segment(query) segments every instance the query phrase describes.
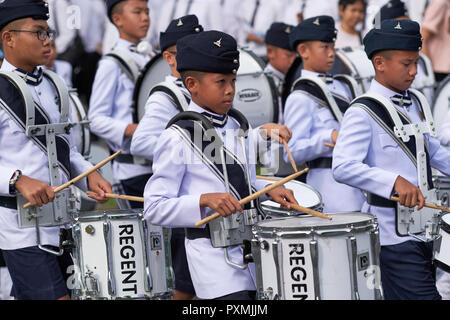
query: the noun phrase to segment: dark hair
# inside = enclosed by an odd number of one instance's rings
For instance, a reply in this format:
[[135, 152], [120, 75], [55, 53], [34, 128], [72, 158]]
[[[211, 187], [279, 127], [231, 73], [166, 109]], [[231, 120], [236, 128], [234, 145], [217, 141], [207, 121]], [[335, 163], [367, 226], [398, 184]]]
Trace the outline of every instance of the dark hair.
[[188, 77], [192, 77], [200, 81], [201, 81], [205, 73], [206, 72], [190, 70], [185, 70], [180, 72], [181, 78], [183, 82], [185, 85], [186, 87], [186, 83], [185, 82]]
[[366, 10], [367, 4], [366, 0], [339, 0], [338, 4], [339, 6], [343, 6], [343, 10], [345, 10], [348, 5], [350, 5], [354, 4], [358, 2], [360, 2], [362, 3], [364, 7], [364, 11]]

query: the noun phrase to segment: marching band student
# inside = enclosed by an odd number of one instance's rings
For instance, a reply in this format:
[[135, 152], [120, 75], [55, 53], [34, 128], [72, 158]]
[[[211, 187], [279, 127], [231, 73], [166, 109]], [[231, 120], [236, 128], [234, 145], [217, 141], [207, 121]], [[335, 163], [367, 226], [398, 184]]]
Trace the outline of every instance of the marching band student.
[[365, 0], [339, 0], [339, 15], [341, 19], [336, 27], [338, 31], [335, 46], [335, 48], [352, 47], [358, 47], [362, 45], [362, 38], [361, 31], [357, 30], [359, 24], [364, 21], [365, 14], [366, 8], [366, 4]]
[[403, 20], [410, 19], [408, 15], [408, 12], [404, 2], [400, 0], [390, 0], [390, 1], [380, 8], [380, 17], [381, 21], [389, 19]]
[[[396, 227], [396, 203], [388, 199], [396, 192], [400, 198], [400, 205], [412, 208], [418, 205], [417, 210], [423, 209], [424, 197], [418, 186], [417, 164], [412, 162], [398, 142], [391, 137], [387, 128], [392, 129], [389, 116], [379, 98], [372, 100], [361, 99], [351, 106], [345, 114], [333, 156], [333, 174], [337, 181], [368, 191], [368, 197], [361, 211], [376, 215], [379, 224], [381, 249], [380, 255], [381, 278], [385, 299], [441, 299], [436, 287], [435, 270], [432, 260], [433, 241], [426, 242], [419, 241], [413, 237], [398, 235]], [[390, 19], [382, 22], [380, 29], [372, 29], [364, 38], [365, 50], [375, 69], [376, 74], [368, 93], [374, 93], [384, 97], [393, 104], [399, 115], [403, 115], [413, 123], [423, 122], [422, 106], [408, 90], [417, 74], [417, 65], [422, 44], [419, 23], [409, 20], [399, 21]], [[450, 175], [450, 153], [440, 146], [438, 140], [426, 134], [424, 139], [427, 146], [426, 159], [429, 182], [431, 178], [431, 166], [446, 174]], [[369, 113], [369, 109], [378, 115], [378, 120]], [[415, 147], [406, 147], [416, 156]]]
[[[213, 168], [223, 167], [218, 162], [210, 163], [192, 149], [191, 145], [175, 127], [171, 126], [161, 134], [154, 154], [153, 163], [154, 174], [148, 182], [144, 193], [145, 203], [144, 216], [153, 224], [171, 227], [180, 227], [193, 228], [196, 222], [216, 211], [223, 216], [228, 216], [238, 211], [242, 212], [242, 207], [234, 196], [226, 192], [225, 183]], [[227, 159], [228, 172], [232, 167], [241, 172], [228, 175], [230, 184], [234, 188], [242, 191], [238, 193], [241, 198], [248, 188], [243, 169], [243, 154], [235, 151], [237, 140], [236, 134], [239, 127], [238, 121], [227, 114], [234, 99], [236, 74], [239, 64], [239, 54], [236, 41], [230, 35], [217, 31], [207, 31], [187, 36], [177, 41], [177, 69], [192, 97], [188, 110], [203, 115], [211, 121], [217, 134], [223, 138], [225, 146], [238, 157], [230, 165]], [[255, 294], [254, 271], [252, 263], [244, 270], [230, 266], [224, 259], [224, 248], [214, 248], [205, 233], [205, 237], [191, 237], [187, 234], [186, 251], [189, 268], [197, 296], [202, 299], [229, 299], [244, 300], [254, 299]], [[268, 193], [274, 200], [281, 203], [283, 207], [287, 207], [292, 203], [296, 203], [292, 191], [282, 188], [277, 188]], [[230, 246], [228, 250], [228, 257], [233, 261], [242, 261], [242, 250], [240, 246]], [[251, 172], [251, 180], [255, 183], [255, 167], [247, 162]], [[246, 141], [247, 153], [251, 154], [252, 144]], [[196, 228], [199, 232], [207, 230], [201, 228]], [[256, 187], [262, 187], [261, 183]]]
[[[137, 127], [137, 123], [133, 123], [132, 97], [135, 84], [121, 68], [118, 62], [108, 59], [102, 59], [99, 63], [93, 86], [88, 116], [91, 121], [90, 127], [92, 132], [106, 141], [110, 149], [115, 152], [120, 149], [124, 152], [114, 159], [112, 165], [114, 178], [119, 181], [126, 195], [142, 196], [145, 184], [150, 177], [151, 167], [135, 164], [130, 151], [131, 139]], [[136, 47], [140, 40], [146, 36], [149, 26], [149, 12], [146, 0], [107, 0], [108, 17], [118, 28], [120, 36], [115, 49], [125, 53], [139, 68], [143, 68], [150, 59], [148, 55], [138, 53]], [[142, 208], [142, 204], [131, 200], [130, 205], [134, 208]]]
[[[138, 126], [132, 138], [131, 147], [131, 154], [153, 160], [154, 152], [155, 148], [160, 136], [170, 119], [180, 112], [179, 108], [175, 102], [176, 96], [171, 96], [165, 91], [156, 91], [150, 94], [146, 104], [145, 113]], [[188, 15], [173, 20], [169, 25], [165, 31], [160, 34], [160, 44], [163, 56], [166, 61], [169, 65], [171, 70], [171, 75], [166, 76], [165, 82], [176, 87], [175, 90], [179, 90], [181, 98], [186, 100], [184, 103], [188, 105], [191, 97], [189, 92], [184, 86], [180, 75], [177, 70], [176, 60], [177, 48], [176, 44], [178, 40], [188, 35], [198, 33], [203, 31], [203, 27], [199, 24], [198, 18], [194, 15]], [[184, 300], [191, 299], [196, 295], [189, 272], [184, 245], [185, 232], [183, 228], [172, 228], [171, 237], [171, 249], [172, 265], [175, 275], [175, 282], [174, 295], [173, 299], [178, 300]], [[169, 94], [175, 94], [172, 89], [164, 86], [164, 89], [173, 91]]]
[[[339, 130], [338, 117], [324, 98], [324, 93], [318, 92], [317, 87], [308, 84], [293, 88], [286, 101], [284, 113], [285, 125], [292, 130], [293, 135], [288, 145], [296, 164], [302, 164], [306, 162], [310, 170], [307, 175], [307, 182], [322, 194], [324, 205], [323, 212], [360, 211], [364, 198], [360, 190], [336, 182], [332, 176], [331, 167], [333, 148], [325, 145], [325, 143], [335, 143]], [[329, 16], [320, 16], [307, 19], [296, 26], [290, 35], [291, 46], [302, 56], [303, 64], [301, 76], [311, 76], [323, 80], [339, 107], [340, 112], [344, 112], [351, 100], [351, 95], [348, 87], [341, 82], [334, 79], [325, 73], [332, 67], [335, 57], [334, 43], [337, 32], [334, 27], [334, 20]], [[285, 152], [284, 159], [289, 161]]]
[[[33, 299], [68, 299], [68, 290], [63, 276], [67, 271], [60, 266], [57, 257], [38, 248], [35, 228], [19, 228], [18, 223], [17, 200], [16, 194], [20, 193], [34, 206], [41, 206], [53, 201], [55, 197], [53, 186], [49, 186], [50, 182], [50, 172], [46, 146], [27, 136], [24, 127], [26, 121], [22, 111], [24, 106], [18, 92], [14, 92], [14, 86], [2, 76], [0, 87], [0, 168], [0, 245], [13, 282], [12, 295], [18, 300]], [[46, 64], [50, 54], [50, 44], [55, 34], [49, 29], [46, 21], [49, 17], [47, 2], [39, 0], [7, 0], [0, 3], [0, 28], [2, 45], [5, 56], [1, 71], [15, 73], [24, 79], [36, 105], [36, 114], [46, 114], [44, 122], [59, 123], [60, 115], [56, 89], [43, 73], [42, 68], [37, 66]], [[68, 133], [63, 139], [57, 140], [57, 150], [64, 150], [68, 152], [58, 152], [59, 166], [59, 174], [63, 184], [72, 176], [76, 176], [90, 169], [92, 165], [83, 159], [82, 155], [77, 152], [72, 140], [72, 136]], [[96, 171], [87, 176], [89, 188], [100, 195], [90, 197], [103, 202], [107, 200], [104, 196], [105, 192], [111, 192], [111, 185]], [[60, 227], [40, 227], [40, 243], [45, 246], [59, 247], [59, 237]], [[37, 123], [41, 121], [36, 117]]]

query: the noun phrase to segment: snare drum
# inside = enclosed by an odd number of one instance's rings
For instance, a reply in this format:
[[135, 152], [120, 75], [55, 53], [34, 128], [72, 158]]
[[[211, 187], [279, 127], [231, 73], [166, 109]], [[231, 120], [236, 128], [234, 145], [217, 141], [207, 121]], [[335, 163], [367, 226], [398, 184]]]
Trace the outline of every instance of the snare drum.
[[258, 223], [253, 227], [252, 253], [255, 263], [257, 288], [259, 299], [304, 300], [333, 300], [362, 299], [367, 300], [382, 299], [382, 293], [379, 269], [379, 232], [376, 218], [370, 214], [358, 213], [336, 213], [330, 215], [334, 220], [327, 220], [311, 216], [300, 216], [265, 220]]
[[450, 272], [450, 214], [449, 213], [442, 215], [439, 224], [439, 235], [434, 242], [433, 247], [434, 256], [433, 254], [435, 264], [441, 269], [447, 272]]
[[90, 150], [91, 142], [89, 125], [86, 112], [84, 107], [80, 100], [76, 89], [69, 89], [69, 98], [70, 98], [72, 121], [78, 124], [72, 128], [72, 135], [74, 143], [77, 148], [78, 152], [86, 158], [90, 157]]
[[166, 76], [171, 75], [171, 70], [161, 53], [152, 58], [142, 70], [136, 82], [133, 95], [133, 103], [135, 111], [137, 116], [137, 120], [139, 120], [144, 116], [145, 112], [145, 106], [152, 88], [159, 83], [165, 81]]
[[[322, 198], [319, 192], [312, 187], [304, 183], [295, 180], [291, 180], [284, 185], [287, 189], [291, 189], [294, 193], [295, 198], [301, 206], [317, 211], [322, 212], [323, 207]], [[285, 217], [297, 215], [302, 215], [305, 213], [298, 212], [293, 210], [289, 210], [281, 209], [281, 205], [271, 200], [267, 200], [261, 203], [261, 208], [265, 214], [273, 218], [280, 217]], [[281, 178], [277, 178], [275, 179], [281, 180]]]
[[335, 62], [333, 66], [329, 72], [332, 74], [346, 74], [352, 76], [358, 83], [360, 88], [360, 92], [365, 93], [369, 88], [372, 80], [375, 76], [375, 71], [371, 62], [368, 58], [363, 48], [363, 47], [347, 47], [343, 48], [336, 49], [336, 57]]
[[167, 281], [170, 273], [166, 260], [166, 251], [165, 238], [161, 227], [147, 224], [140, 211], [115, 210], [113, 211], [94, 211], [88, 212], [75, 219], [72, 230], [75, 245], [73, 258], [75, 267], [75, 282], [74, 299], [155, 299], [168, 298], [170, 294]]
[[236, 85], [236, 92], [233, 103], [233, 107], [243, 113], [253, 128], [257, 127], [264, 124], [278, 121], [279, 111], [279, 105], [277, 89], [272, 78], [264, 73], [265, 66], [263, 61], [251, 51], [240, 48], [240, 66], [237, 73]]

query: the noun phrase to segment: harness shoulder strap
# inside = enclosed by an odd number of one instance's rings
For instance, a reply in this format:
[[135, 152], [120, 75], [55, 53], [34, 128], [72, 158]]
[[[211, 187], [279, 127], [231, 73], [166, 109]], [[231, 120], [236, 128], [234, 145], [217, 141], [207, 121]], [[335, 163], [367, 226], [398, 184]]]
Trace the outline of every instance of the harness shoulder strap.
[[352, 95], [352, 99], [354, 99], [361, 95], [362, 93], [358, 85], [358, 84], [354, 78], [348, 75], [344, 74], [337, 74], [333, 76], [333, 78], [344, 83], [346, 85], [347, 85], [350, 90]]
[[119, 66], [124, 73], [131, 79], [134, 84], [138, 80], [140, 70], [137, 64], [134, 60], [128, 53], [123, 50], [115, 49], [110, 52], [104, 56], [105, 59], [109, 59], [115, 61]]
[[[343, 113], [336, 102], [330, 91], [324, 82], [316, 77], [310, 76], [302, 76], [296, 80], [292, 86], [292, 91], [296, 90], [300, 90], [304, 93], [312, 98], [320, 99], [320, 98], [324, 99], [325, 104], [330, 108], [334, 116], [339, 123], [341, 123], [343, 118]], [[319, 90], [319, 95], [322, 97], [317, 97], [312, 94], [308, 91], [301, 89], [302, 84], [310, 85]]]
[[48, 70], [44, 70], [43, 73], [46, 78], [50, 80], [54, 86], [59, 97], [60, 111], [61, 115], [60, 120], [61, 123], [65, 123], [69, 121], [69, 110], [70, 106], [69, 97], [69, 93], [68, 89], [66, 85], [63, 81], [57, 74], [52, 71]]
[[162, 92], [168, 95], [174, 102], [178, 111], [182, 112], [187, 110], [190, 102], [187, 98], [183, 93], [180, 88], [175, 85], [174, 83], [166, 82], [161, 82], [152, 88], [149, 94], [149, 96], [154, 93], [157, 92]]

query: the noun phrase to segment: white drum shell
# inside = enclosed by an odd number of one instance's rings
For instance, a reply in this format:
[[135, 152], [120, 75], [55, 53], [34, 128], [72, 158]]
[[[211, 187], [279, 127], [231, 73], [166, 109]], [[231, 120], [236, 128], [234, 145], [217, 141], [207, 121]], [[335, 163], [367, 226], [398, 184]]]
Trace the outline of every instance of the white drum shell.
[[447, 272], [450, 272], [450, 214], [446, 214], [441, 217], [439, 233], [439, 237], [435, 240], [434, 245], [434, 259], [436, 263], [439, 267]]
[[[97, 211], [89, 212], [79, 218], [72, 227], [75, 243], [75, 280], [80, 281], [85, 281], [85, 277], [90, 270], [98, 283], [98, 297], [89, 297], [82, 289], [79, 299], [149, 299], [168, 294], [168, 289], [166, 277], [166, 255], [163, 238], [163, 232], [161, 227], [148, 225], [147, 238], [141, 232], [143, 220], [140, 214], [136, 213], [115, 210], [106, 212]], [[115, 285], [115, 295], [108, 290], [108, 265], [107, 246], [104, 231], [104, 223], [110, 223], [111, 229], [111, 242], [112, 260], [111, 277]], [[143, 250], [147, 247], [148, 256], [152, 285], [152, 289], [147, 292], [145, 286], [146, 276], [144, 254]], [[147, 246], [144, 246], [145, 237], [148, 241]], [[93, 234], [90, 230], [94, 230]]]
[[[369, 214], [350, 213], [346, 214], [330, 214], [335, 220], [338, 215], [349, 219], [354, 214], [358, 223], [333, 226], [333, 222], [323, 222], [319, 218], [307, 216], [290, 217], [283, 219], [267, 220], [259, 223], [254, 229], [255, 238], [259, 245], [255, 252], [256, 244], [252, 248], [255, 259], [256, 269], [261, 275], [257, 284], [259, 294], [269, 299], [277, 297], [286, 300], [312, 300], [316, 299], [333, 300], [345, 300], [355, 299], [355, 290], [359, 299], [372, 300], [381, 298], [380, 287], [375, 284], [379, 282], [379, 268], [378, 255], [379, 249], [378, 226], [375, 218]], [[357, 290], [353, 289], [351, 268], [353, 264], [349, 262], [351, 255], [348, 249], [349, 238], [353, 236], [356, 247], [355, 266], [357, 282]], [[280, 291], [277, 267], [277, 261], [282, 272], [281, 287]], [[317, 250], [317, 267], [314, 263], [311, 250]], [[283, 221], [290, 228], [282, 228], [277, 222]], [[308, 221], [307, 227], [295, 228], [302, 225], [302, 221]], [[266, 250], [261, 248], [264, 242], [268, 244]], [[277, 260], [276, 255], [277, 245], [279, 250]], [[310, 226], [317, 222], [315, 227]], [[268, 292], [273, 294], [267, 296]]]
[[69, 93], [70, 102], [71, 108], [71, 117], [73, 122], [77, 123], [75, 127], [73, 127], [71, 131], [74, 143], [77, 148], [78, 152], [86, 158], [90, 157], [90, 148], [91, 144], [89, 124], [81, 124], [82, 121], [87, 121], [87, 114], [85, 109], [78, 96], [76, 89], [71, 89]]
[[439, 135], [440, 131], [440, 128], [445, 120], [448, 113], [450, 109], [450, 76], [448, 76], [443, 80], [442, 80], [434, 96], [434, 100], [432, 109], [433, 113], [433, 117], [435, 124]]

